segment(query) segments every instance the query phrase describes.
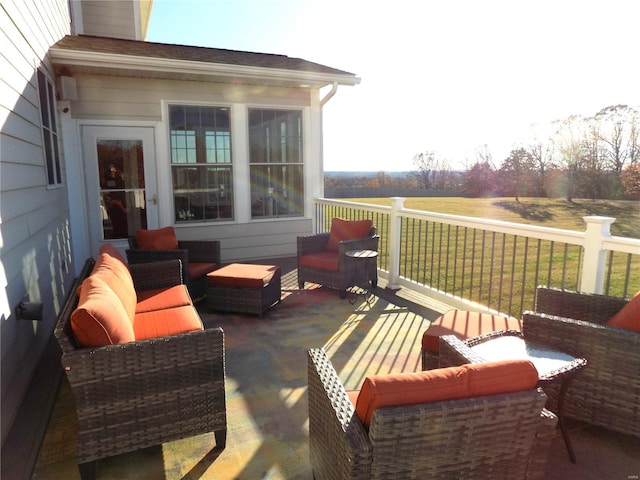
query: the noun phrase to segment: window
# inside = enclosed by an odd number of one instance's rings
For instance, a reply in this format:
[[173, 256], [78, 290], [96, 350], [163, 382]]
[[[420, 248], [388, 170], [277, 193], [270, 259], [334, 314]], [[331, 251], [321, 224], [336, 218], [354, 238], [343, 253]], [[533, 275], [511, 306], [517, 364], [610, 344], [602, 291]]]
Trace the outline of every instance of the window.
[[250, 176], [251, 180], [251, 204], [252, 218], [299, 216], [303, 215], [303, 169], [302, 146], [302, 116], [300, 111], [277, 110], [249, 109]]
[[58, 145], [57, 122], [56, 115], [54, 90], [52, 84], [41, 70], [37, 69], [38, 87], [42, 127], [44, 153], [48, 182], [49, 185], [57, 185], [62, 183], [61, 174], [60, 158]]
[[227, 220], [233, 218], [232, 169], [230, 119], [229, 108], [223, 107], [169, 106], [171, 162], [175, 215], [176, 222]]

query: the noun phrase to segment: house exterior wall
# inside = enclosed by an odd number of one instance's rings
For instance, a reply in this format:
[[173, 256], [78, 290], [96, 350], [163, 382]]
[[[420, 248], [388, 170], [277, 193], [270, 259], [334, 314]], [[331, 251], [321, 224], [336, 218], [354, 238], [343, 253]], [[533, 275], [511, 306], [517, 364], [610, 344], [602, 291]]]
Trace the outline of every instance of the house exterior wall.
[[[45, 346], [51, 337], [57, 314], [64, 301], [73, 276], [66, 183], [53, 186], [48, 185], [43, 149], [39, 103], [37, 72], [38, 67], [54, 82], [53, 70], [46, 56], [49, 46], [69, 32], [70, 20], [66, 0], [17, 0], [3, 1], [0, 10], [0, 42], [3, 46], [0, 58], [0, 187], [0, 281], [3, 287], [0, 293], [2, 442], [3, 445]], [[43, 319], [39, 322], [17, 319], [14, 308], [24, 299], [43, 303]], [[64, 171], [64, 159], [62, 154], [62, 167]]]
[[82, 0], [82, 32], [78, 32], [88, 35], [103, 36], [134, 40], [142, 40], [143, 38], [139, 23], [140, 17], [140, 11], [136, 9], [135, 3], [130, 0], [112, 0], [108, 1], [100, 0]]
[[[233, 167], [234, 175], [235, 217], [233, 221], [198, 223], [180, 223], [175, 225], [178, 237], [182, 239], [216, 239], [221, 241], [222, 258], [223, 262], [296, 255], [296, 236], [311, 233], [311, 199], [321, 193], [322, 171], [318, 131], [321, 127], [318, 91], [299, 88], [230, 85], [219, 83], [89, 75], [76, 75], [79, 100], [70, 102], [70, 130], [81, 131], [83, 125], [144, 125], [154, 124], [156, 129], [156, 164], [160, 217], [160, 226], [174, 225], [168, 133], [166, 114], [168, 104], [185, 104], [231, 106]], [[267, 108], [295, 108], [303, 111], [303, 140], [306, 207], [304, 217], [251, 220], [248, 182], [249, 168], [247, 110], [252, 107]], [[71, 171], [81, 179], [84, 167], [79, 148], [69, 161]], [[120, 249], [127, 248], [124, 241], [113, 241]], [[73, 228], [76, 232], [88, 226]], [[74, 148], [69, 146], [68, 153]]]

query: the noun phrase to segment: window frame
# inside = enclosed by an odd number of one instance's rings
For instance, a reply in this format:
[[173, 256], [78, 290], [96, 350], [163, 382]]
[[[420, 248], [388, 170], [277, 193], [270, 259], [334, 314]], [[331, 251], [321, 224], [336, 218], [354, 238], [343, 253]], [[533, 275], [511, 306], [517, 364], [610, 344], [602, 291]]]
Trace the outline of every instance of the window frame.
[[[305, 111], [304, 107], [260, 106], [247, 106], [247, 133], [248, 152], [247, 167], [250, 180], [249, 195], [251, 208], [250, 217], [252, 221], [288, 218], [299, 218], [304, 217], [305, 198], [304, 193], [305, 182], [304, 171], [307, 166], [305, 160]], [[273, 134], [269, 131], [255, 141], [253, 137], [255, 128], [268, 123], [264, 119], [264, 113], [274, 114], [274, 118], [268, 121], [280, 127], [280, 131]], [[273, 168], [280, 169], [284, 167], [293, 167], [298, 169], [295, 175], [297, 180], [290, 175], [293, 168], [288, 168], [290, 176], [285, 180], [286, 173], [281, 170], [283, 180], [279, 184], [277, 177], [275, 182], [271, 182], [271, 176], [258, 172], [262, 168], [268, 169]], [[282, 128], [283, 122], [277, 115], [282, 113], [286, 121], [292, 113], [297, 114], [296, 134], [289, 134], [286, 122], [284, 133]], [[268, 177], [270, 186], [262, 187], [262, 191], [257, 191], [260, 187], [255, 179]], [[258, 112], [262, 113], [261, 124], [253, 125], [252, 116]], [[290, 151], [297, 155], [297, 161], [288, 161]], [[293, 210], [290, 214], [280, 210], [292, 206]], [[257, 149], [263, 150], [261, 154], [256, 158]], [[275, 149], [271, 146], [277, 143]], [[255, 205], [258, 201], [262, 205]]]
[[[235, 169], [232, 141], [232, 106], [223, 104], [195, 104], [187, 102], [172, 102], [167, 104], [167, 122], [171, 192], [173, 201], [173, 221], [177, 224], [189, 224], [234, 221], [236, 213], [234, 198]], [[173, 130], [172, 115], [175, 109], [184, 109], [185, 127], [189, 126], [187, 116], [197, 109], [201, 122], [192, 130]], [[184, 193], [189, 200], [198, 197], [202, 199], [202, 215], [193, 216], [190, 208], [182, 210], [176, 201], [177, 193]], [[216, 119], [222, 111], [226, 116], [226, 130], [217, 130], [215, 125], [206, 125], [202, 123], [203, 111], [211, 118]], [[176, 188], [176, 178], [188, 179], [193, 172], [197, 172], [197, 185], [190, 185], [185, 188]], [[211, 175], [217, 178], [219, 174], [224, 180], [213, 183], [219, 186], [216, 192], [208, 192]], [[207, 208], [213, 208], [218, 215], [208, 216]], [[184, 139], [176, 148], [175, 139]], [[221, 202], [230, 204], [221, 208]], [[216, 158], [209, 163], [210, 155]], [[179, 155], [179, 149], [183, 149], [183, 154]], [[189, 133], [193, 132], [192, 143]], [[213, 126], [213, 136], [211, 130], [206, 129]], [[213, 138], [213, 148], [209, 147]], [[183, 136], [175, 134], [183, 132]], [[222, 155], [221, 162], [217, 159]]]
[[36, 71], [38, 98], [38, 103], [40, 116], [42, 149], [44, 164], [48, 187], [57, 187], [63, 184], [62, 164], [60, 150], [60, 140], [58, 130], [58, 123], [56, 95], [55, 85], [43, 69], [37, 67]]

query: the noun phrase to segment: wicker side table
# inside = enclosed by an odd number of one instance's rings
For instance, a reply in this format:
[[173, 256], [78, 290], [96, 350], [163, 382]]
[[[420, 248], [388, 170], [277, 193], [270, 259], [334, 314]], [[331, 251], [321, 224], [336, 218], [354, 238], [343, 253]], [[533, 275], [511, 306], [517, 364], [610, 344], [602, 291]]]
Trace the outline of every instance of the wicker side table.
[[440, 338], [440, 366], [450, 366], [468, 363], [477, 363], [510, 359], [529, 359], [537, 369], [539, 377], [538, 385], [542, 388], [552, 383], [561, 382], [556, 414], [567, 450], [572, 463], [576, 464], [576, 458], [564, 421], [564, 400], [570, 381], [582, 369], [587, 365], [587, 360], [579, 355], [570, 354], [534, 341], [528, 340], [520, 331], [504, 330], [490, 333], [462, 341], [454, 336], [445, 336]]

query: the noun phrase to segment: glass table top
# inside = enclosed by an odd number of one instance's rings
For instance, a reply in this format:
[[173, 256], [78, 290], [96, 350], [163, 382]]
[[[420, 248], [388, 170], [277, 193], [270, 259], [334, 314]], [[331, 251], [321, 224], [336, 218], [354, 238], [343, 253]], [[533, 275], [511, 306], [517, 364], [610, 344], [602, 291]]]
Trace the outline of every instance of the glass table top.
[[513, 335], [505, 335], [496, 337], [470, 347], [472, 351], [487, 361], [494, 361], [512, 359], [523, 359], [530, 360], [536, 368], [541, 380], [557, 375], [575, 367], [582, 365], [583, 359], [581, 359], [535, 342], [527, 341], [522, 337]]

